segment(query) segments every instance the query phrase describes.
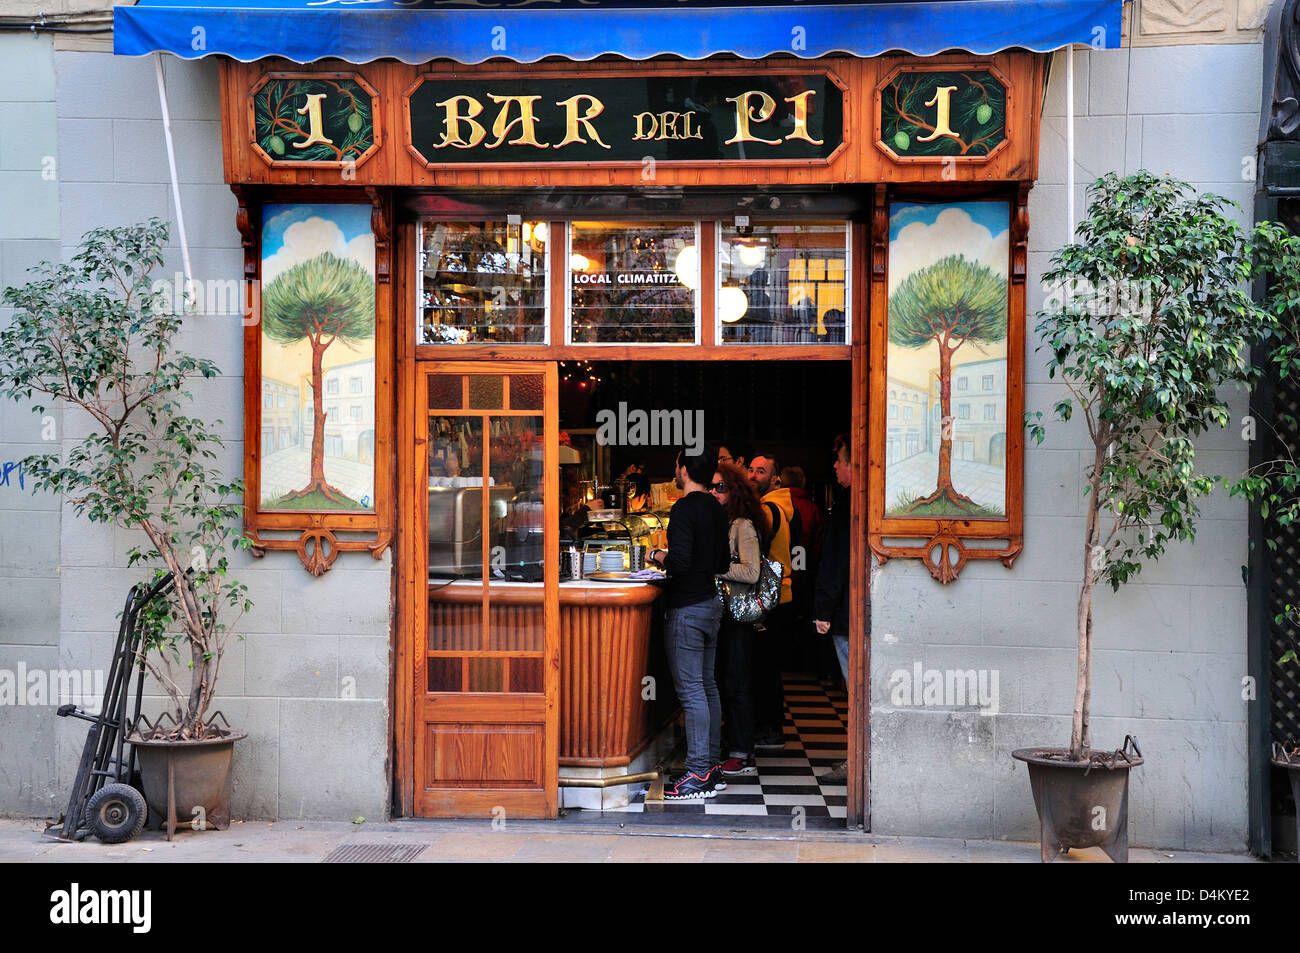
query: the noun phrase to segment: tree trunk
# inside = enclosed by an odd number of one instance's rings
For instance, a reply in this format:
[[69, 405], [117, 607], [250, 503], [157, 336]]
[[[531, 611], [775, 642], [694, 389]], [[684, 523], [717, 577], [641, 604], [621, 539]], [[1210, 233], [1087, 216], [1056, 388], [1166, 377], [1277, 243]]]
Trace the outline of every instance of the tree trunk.
[[314, 423], [311, 453], [311, 478], [308, 490], [325, 486], [325, 478], [323, 469], [324, 435], [326, 415], [323, 403], [323, 356], [325, 349], [318, 338], [312, 340], [312, 378]]
[[939, 464], [935, 498], [954, 493], [951, 474], [952, 436], [953, 426], [955, 422], [952, 418], [951, 399], [952, 382], [951, 377], [952, 352], [942, 340], [939, 344], [940, 358], [940, 370], [941, 440], [939, 454]]
[[957, 348], [949, 348], [945, 340], [938, 340], [940, 358], [939, 381], [940, 389], [940, 443], [936, 489], [926, 497], [914, 501], [908, 508], [910, 513], [944, 498], [958, 506], [973, 504], [973, 500], [955, 490], [952, 480], [951, 467], [954, 423], [951, 404], [952, 380], [952, 356]]
[[1100, 505], [1101, 473], [1105, 460], [1105, 447], [1108, 442], [1099, 434], [1090, 475], [1085, 541], [1083, 549], [1083, 575], [1077, 610], [1077, 677], [1070, 746], [1070, 758], [1080, 762], [1091, 747], [1090, 728], [1091, 676], [1093, 619], [1092, 614], [1092, 600], [1097, 574], [1096, 558], [1100, 535]]
[[209, 670], [212, 661], [203, 657], [210, 652], [209, 638], [202, 608], [192, 580], [186, 573], [165, 529], [154, 526], [151, 520], [142, 519], [140, 525], [172, 574], [180, 611], [180, 620], [190, 647], [192, 668], [189, 695], [183, 699], [176, 693], [168, 689], [178, 707], [178, 738], [196, 737], [201, 727], [201, 719], [206, 707], [202, 702], [205, 686], [210, 685]]
[[321, 343], [319, 337], [310, 338], [312, 349], [312, 368], [313, 414], [314, 423], [310, 459], [310, 480], [304, 488], [290, 493], [292, 497], [303, 498], [318, 490], [326, 499], [343, 504], [347, 499], [341, 492], [326, 482], [323, 465], [326, 414], [323, 402], [323, 355], [330, 342]]

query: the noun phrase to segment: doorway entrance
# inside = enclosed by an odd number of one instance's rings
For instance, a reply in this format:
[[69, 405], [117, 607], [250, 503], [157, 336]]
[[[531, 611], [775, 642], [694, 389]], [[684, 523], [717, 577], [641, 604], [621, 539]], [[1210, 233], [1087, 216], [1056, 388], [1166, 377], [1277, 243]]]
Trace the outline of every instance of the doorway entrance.
[[[417, 424], [414, 483], [428, 494], [418, 513], [416, 572], [427, 588], [414, 613], [415, 705], [415, 814], [426, 816], [554, 817], [557, 810], [558, 577], [555, 561], [542, 556], [557, 549], [556, 365], [543, 363], [448, 363], [423, 365], [417, 380]], [[515, 585], [526, 577], [541, 585]]]
[[[663, 800], [663, 777], [681, 771], [684, 750], [668, 745], [655, 765], [661, 778], [628, 783], [624, 799], [566, 787], [565, 775], [591, 762], [561, 756], [561, 803], [569, 817], [586, 821], [618, 818], [620, 823], [745, 825], [788, 829], [794, 818], [803, 826], [844, 828], [847, 809], [847, 778], [827, 778], [850, 757], [850, 694], [829, 637], [815, 632], [812, 595], [821, 561], [821, 542], [831, 506], [851, 506], [847, 491], [837, 485], [832, 449], [836, 437], [852, 431], [852, 370], [849, 361], [657, 361], [564, 362], [560, 368], [559, 423], [562, 439], [583, 451], [562, 476], [564, 527], [573, 528], [575, 510], [607, 506], [620, 494], [661, 515], [667, 512], [677, 445], [696, 439], [719, 444], [746, 469], [760, 456], [773, 480], [759, 489], [786, 507], [799, 497], [792, 605], [742, 637], [768, 649], [774, 664], [774, 709], [767, 705], [751, 749], [740, 752], [724, 713], [724, 757], [754, 758], [749, 771], [727, 775], [727, 787], [705, 801], [675, 802]], [[655, 729], [672, 730], [677, 704], [662, 647], [662, 607], [657, 607], [648, 669], [660, 696], [649, 706]], [[715, 668], [725, 704], [737, 688], [725, 632], [721, 634]], [[620, 522], [585, 527], [601, 539], [614, 538], [640, 518], [631, 513]], [[650, 423], [682, 421], [676, 437], [653, 431]], [[605, 491], [625, 480], [612, 497]]]

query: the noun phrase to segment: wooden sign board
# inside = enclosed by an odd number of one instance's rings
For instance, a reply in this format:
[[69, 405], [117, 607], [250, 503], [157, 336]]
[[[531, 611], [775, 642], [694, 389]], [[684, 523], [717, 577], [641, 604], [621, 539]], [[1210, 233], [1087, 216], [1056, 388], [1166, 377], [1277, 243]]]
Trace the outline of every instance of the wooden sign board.
[[221, 63], [225, 173], [230, 184], [492, 188], [572, 187], [791, 186], [866, 183], [985, 183], [1034, 180], [1037, 171], [1038, 123], [1046, 56], [1020, 50], [979, 57], [967, 54], [790, 60], [627, 63], [613, 59], [584, 65], [552, 60], [523, 68], [510, 62], [469, 66], [443, 61], [417, 66], [388, 61], [359, 65], [327, 61], [305, 66], [277, 60]]

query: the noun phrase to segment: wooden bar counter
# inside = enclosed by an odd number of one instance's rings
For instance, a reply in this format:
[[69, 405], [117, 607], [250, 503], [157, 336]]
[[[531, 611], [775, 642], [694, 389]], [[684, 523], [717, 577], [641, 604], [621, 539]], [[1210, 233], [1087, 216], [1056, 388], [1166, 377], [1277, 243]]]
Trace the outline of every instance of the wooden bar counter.
[[[628, 765], [649, 744], [659, 726], [652, 718], [652, 703], [643, 698], [643, 681], [651, 672], [652, 615], [661, 588], [651, 583], [561, 582], [559, 590], [560, 618], [559, 765], [572, 767], [610, 768]], [[490, 586], [490, 613], [493, 647], [508, 652], [541, 651], [543, 585], [493, 582]], [[456, 640], [481, 638], [482, 588], [477, 582], [429, 585], [429, 644], [453, 648]]]

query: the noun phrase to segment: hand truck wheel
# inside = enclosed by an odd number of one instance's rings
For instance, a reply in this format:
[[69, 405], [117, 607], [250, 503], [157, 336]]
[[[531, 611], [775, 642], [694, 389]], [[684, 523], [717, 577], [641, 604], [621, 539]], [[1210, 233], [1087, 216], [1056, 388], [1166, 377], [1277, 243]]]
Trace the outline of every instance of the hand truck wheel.
[[90, 831], [102, 842], [108, 844], [122, 843], [131, 839], [142, 831], [147, 817], [146, 803], [143, 795], [135, 788], [125, 783], [109, 783], [88, 799], [85, 814]]

